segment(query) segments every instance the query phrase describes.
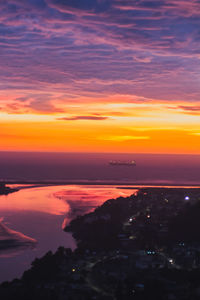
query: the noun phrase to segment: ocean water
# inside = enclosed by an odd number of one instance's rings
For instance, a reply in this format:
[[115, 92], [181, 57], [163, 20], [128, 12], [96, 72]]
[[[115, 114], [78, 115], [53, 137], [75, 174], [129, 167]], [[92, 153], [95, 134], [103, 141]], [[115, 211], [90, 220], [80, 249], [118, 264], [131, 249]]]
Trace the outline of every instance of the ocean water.
[[[199, 185], [200, 181], [200, 155], [171, 155], [149, 154], [131, 154], [77, 153], [44, 153], [0, 152], [0, 180], [39, 181], [51, 180], [54, 181], [84, 181], [95, 182], [101, 181], [110, 183], [108, 181], [125, 182], [134, 184], [174, 184]], [[109, 165], [110, 160], [136, 160], [136, 167], [118, 166], [113, 166]]]

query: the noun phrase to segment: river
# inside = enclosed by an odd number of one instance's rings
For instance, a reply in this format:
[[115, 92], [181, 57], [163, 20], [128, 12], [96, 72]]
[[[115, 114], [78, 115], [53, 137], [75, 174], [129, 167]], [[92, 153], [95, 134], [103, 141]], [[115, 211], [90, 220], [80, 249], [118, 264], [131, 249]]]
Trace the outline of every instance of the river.
[[116, 186], [91, 186], [85, 185], [81, 186], [75, 185], [69, 185], [65, 186], [43, 186], [37, 187], [25, 186], [21, 186], [19, 191], [5, 196], [0, 196], [0, 282], [14, 279], [20, 277], [26, 269], [30, 267], [31, 263], [36, 257], [40, 257], [50, 250], [54, 252], [59, 246], [70, 247], [73, 251], [76, 247], [76, 243], [71, 234], [63, 231], [63, 224], [67, 224], [70, 220], [80, 214], [83, 214], [91, 211], [96, 207], [100, 205], [105, 201], [109, 199], [121, 196], [128, 196], [134, 193], [134, 189], [130, 190], [116, 188]]

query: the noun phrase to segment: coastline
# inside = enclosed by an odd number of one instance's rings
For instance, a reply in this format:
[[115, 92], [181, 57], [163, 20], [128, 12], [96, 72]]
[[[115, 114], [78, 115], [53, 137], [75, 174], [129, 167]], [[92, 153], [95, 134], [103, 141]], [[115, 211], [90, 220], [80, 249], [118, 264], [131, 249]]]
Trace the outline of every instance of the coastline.
[[[23, 294], [25, 300], [32, 292], [39, 300], [41, 295], [49, 299], [54, 299], [60, 295], [66, 295], [71, 299], [95, 299], [99, 300], [106, 299], [125, 299], [120, 297], [115, 297], [119, 290], [125, 295], [127, 299], [132, 299], [132, 290], [141, 299], [147, 299], [151, 296], [157, 295], [157, 286], [163, 284], [164, 288], [159, 295], [159, 300], [164, 293], [166, 300], [171, 291], [171, 282], [167, 279], [173, 277], [174, 284], [177, 288], [173, 290], [177, 299], [182, 299], [178, 296], [185, 291], [185, 285], [188, 298], [183, 298], [189, 300], [196, 290], [188, 278], [185, 283], [184, 274], [193, 278], [196, 272], [200, 272], [200, 262], [197, 258], [200, 252], [200, 241], [198, 231], [199, 226], [186, 221], [191, 219], [199, 222], [198, 214], [200, 210], [199, 198], [200, 194], [200, 187], [197, 191], [192, 188], [186, 192], [183, 188], [167, 190], [160, 188], [155, 189], [150, 187], [142, 189], [137, 193], [127, 197], [120, 197], [106, 201], [92, 212], [72, 220], [65, 230], [72, 233], [77, 242], [77, 247], [74, 251], [60, 246], [55, 253], [48, 251], [43, 257], [35, 259], [32, 263], [31, 268], [24, 272], [22, 277], [9, 282], [5, 282], [0, 285], [0, 295], [12, 299]], [[189, 250], [191, 254], [188, 261], [184, 260]], [[188, 228], [188, 224], [192, 225], [188, 234], [185, 229]], [[157, 283], [152, 290], [152, 283], [155, 279]], [[49, 298], [49, 290], [51, 291], [54, 298]], [[146, 291], [148, 298], [141, 298]], [[195, 239], [189, 237], [195, 232]], [[126, 285], [131, 282], [131, 289]], [[197, 289], [200, 283], [196, 283]], [[189, 200], [191, 204], [188, 207]]]
[[[47, 181], [39, 180], [32, 180], [28, 181], [22, 180], [7, 180], [1, 181], [0, 179], [0, 184], [11, 185], [24, 185], [19, 189], [28, 188], [40, 187], [49, 186], [56, 186], [71, 185], [75, 185], [102, 186], [118, 186], [121, 188], [132, 188], [137, 189], [145, 187], [146, 188], [150, 187], [150, 188], [154, 187], [173, 188], [173, 187], [182, 188], [186, 187], [191, 188], [200, 188], [200, 181], [199, 183], [195, 183], [187, 182], [180, 184], [181, 183], [169, 182], [170, 181], [162, 182], [142, 182], [116, 181], [112, 181], [104, 180], [106, 181], [98, 180], [65, 180], [67, 181], [60, 180], [62, 181], [52, 180]], [[30, 185], [29, 187], [27, 186]]]

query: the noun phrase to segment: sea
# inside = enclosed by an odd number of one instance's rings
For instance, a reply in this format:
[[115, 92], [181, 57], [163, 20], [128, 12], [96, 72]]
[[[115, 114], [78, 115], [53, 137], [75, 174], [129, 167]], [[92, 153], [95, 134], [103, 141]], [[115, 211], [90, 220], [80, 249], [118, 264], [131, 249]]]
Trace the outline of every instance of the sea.
[[[200, 186], [200, 156], [194, 155], [129, 154], [105, 153], [47, 153], [15, 152], [0, 152], [0, 181], [5, 182], [11, 187], [19, 188], [17, 192], [0, 196], [0, 282], [13, 280], [22, 276], [23, 272], [29, 268], [34, 259], [42, 256], [49, 251], [55, 252], [60, 245], [75, 250], [76, 242], [70, 233], [62, 231], [74, 217], [90, 212], [107, 200], [121, 196], [125, 197], [135, 193], [140, 186], [171, 186], [196, 187]], [[108, 164], [112, 160], [125, 161], [136, 160], [136, 166], [115, 166]]]
[[[115, 181], [119, 182], [126, 182], [148, 184], [196, 184], [198, 185], [200, 181], [200, 155], [186, 155], [142, 154], [92, 153], [50, 153], [12, 152], [0, 152], [0, 180], [21, 181], [44, 181], [53, 180], [54, 182], [65, 181], [105, 182]], [[111, 166], [108, 162], [112, 160], [128, 161], [131, 160], [136, 160], [136, 167]]]

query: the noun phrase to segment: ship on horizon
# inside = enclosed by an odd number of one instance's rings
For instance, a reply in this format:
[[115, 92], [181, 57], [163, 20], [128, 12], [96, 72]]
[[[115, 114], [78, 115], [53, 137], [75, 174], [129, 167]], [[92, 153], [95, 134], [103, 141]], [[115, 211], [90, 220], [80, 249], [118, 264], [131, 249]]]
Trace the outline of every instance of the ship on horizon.
[[109, 160], [109, 165], [114, 166], [136, 166], [136, 162], [133, 160], [126, 161], [116, 160], [111, 160], [110, 162]]

